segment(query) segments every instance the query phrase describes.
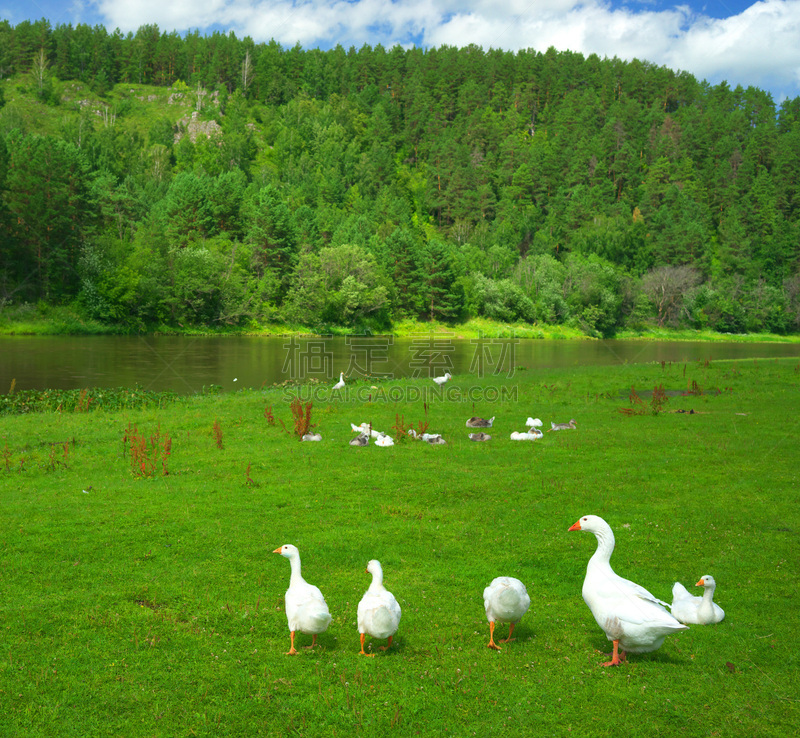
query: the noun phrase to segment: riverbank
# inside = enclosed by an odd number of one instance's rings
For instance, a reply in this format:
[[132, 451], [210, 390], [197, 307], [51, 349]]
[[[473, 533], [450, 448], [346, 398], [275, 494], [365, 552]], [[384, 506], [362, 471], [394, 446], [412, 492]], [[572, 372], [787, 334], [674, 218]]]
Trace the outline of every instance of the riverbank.
[[[596, 339], [575, 328], [559, 325], [516, 323], [503, 323], [482, 318], [472, 318], [464, 322], [452, 324], [406, 320], [395, 322], [389, 331], [381, 333], [401, 338], [433, 334], [456, 339], [493, 338], [509, 338], [543, 340], [570, 340], [591, 341]], [[131, 332], [87, 318], [71, 307], [25, 304], [0, 309], [0, 336], [54, 336], [131, 335]], [[299, 324], [276, 324], [252, 325], [247, 327], [177, 326], [158, 325], [138, 335], [208, 336], [310, 336], [329, 335], [334, 336], [363, 335], [363, 331], [343, 326], [327, 326], [321, 329]], [[619, 331], [613, 338], [623, 340], [738, 342], [800, 343], [800, 334], [784, 335], [766, 333], [748, 334], [719, 333], [707, 330], [673, 329], [653, 327], [648, 329]]]

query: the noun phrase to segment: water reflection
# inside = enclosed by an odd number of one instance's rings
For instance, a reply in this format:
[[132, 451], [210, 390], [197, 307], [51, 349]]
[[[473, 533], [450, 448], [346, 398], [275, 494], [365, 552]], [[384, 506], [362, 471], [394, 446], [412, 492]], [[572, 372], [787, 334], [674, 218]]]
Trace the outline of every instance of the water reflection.
[[519, 368], [559, 368], [583, 365], [611, 365], [629, 363], [695, 361], [709, 359], [800, 357], [799, 344], [606, 341], [550, 341], [527, 339], [461, 339], [436, 335], [405, 338], [362, 336], [336, 338], [121, 336], [64, 337], [0, 337], [0, 392], [7, 392], [13, 379], [18, 389], [28, 389], [138, 386], [153, 390], [172, 390], [182, 394], [198, 393], [205, 386], [217, 384], [230, 391], [243, 387], [261, 387], [289, 379], [313, 378], [334, 382], [342, 371], [346, 377], [440, 377], [445, 371], [509, 377]]

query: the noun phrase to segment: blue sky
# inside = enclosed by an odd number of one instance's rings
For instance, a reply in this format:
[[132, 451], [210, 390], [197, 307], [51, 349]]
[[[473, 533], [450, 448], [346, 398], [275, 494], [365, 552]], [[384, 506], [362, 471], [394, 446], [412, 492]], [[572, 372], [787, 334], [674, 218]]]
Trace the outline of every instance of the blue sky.
[[232, 30], [240, 37], [249, 36], [258, 42], [273, 39], [289, 47], [299, 42], [304, 48], [373, 45], [463, 46], [472, 43], [488, 48], [545, 50], [550, 47], [606, 57], [637, 58], [691, 73], [714, 84], [726, 80], [732, 87], [753, 85], [771, 92], [777, 104], [787, 97], [800, 97], [800, 0], [762, 0], [750, 3], [745, 0], [694, 0], [679, 4], [657, 0], [292, 0], [69, 0], [0, 0], [0, 16], [15, 24], [25, 19], [47, 18], [54, 26], [60, 23], [103, 24], [110, 30], [134, 31], [141, 25], [154, 23], [166, 32]]

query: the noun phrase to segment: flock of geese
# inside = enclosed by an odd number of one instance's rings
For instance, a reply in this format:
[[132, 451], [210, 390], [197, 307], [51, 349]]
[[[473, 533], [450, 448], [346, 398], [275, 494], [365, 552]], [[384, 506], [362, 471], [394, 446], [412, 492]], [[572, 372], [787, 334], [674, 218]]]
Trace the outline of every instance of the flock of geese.
[[[381, 447], [389, 447], [395, 445], [395, 441], [389, 434], [375, 430], [369, 423], [351, 424], [351, 429], [359, 435], [348, 443], [352, 446], [360, 447], [367, 446], [374, 437], [374, 445]], [[540, 419], [529, 417], [526, 422], [526, 431], [515, 431], [510, 434], [510, 439], [516, 441], [534, 441], [544, 437], [541, 428], [543, 424]], [[413, 438], [434, 445], [444, 445], [447, 441], [438, 433], [420, 433], [410, 428], [407, 433]], [[471, 429], [484, 429], [491, 428], [495, 419], [494, 415], [492, 418], [471, 417], [466, 422], [466, 426]], [[566, 423], [552, 423], [548, 432], [577, 429], [576, 420], [572, 419]], [[483, 430], [467, 434], [472, 442], [485, 442], [492, 439], [492, 435]], [[322, 440], [321, 433], [306, 433], [300, 440], [308, 442], [317, 442]], [[433, 377], [433, 382], [441, 386], [453, 377], [447, 371], [443, 376]], [[346, 385], [343, 372], [340, 372], [339, 381], [333, 385], [333, 390], [343, 390]]]
[[[687, 624], [708, 624], [721, 622], [725, 613], [712, 599], [717, 584], [712, 576], [704, 575], [695, 585], [705, 588], [702, 597], [692, 595], [679, 581], [673, 585], [673, 602], [669, 604], [657, 598], [641, 586], [616, 574], [609, 563], [615, 544], [614, 533], [606, 521], [595, 515], [587, 515], [575, 522], [568, 531], [586, 531], [595, 534], [598, 547], [588, 563], [582, 590], [582, 596], [599, 626], [613, 645], [612, 658], [602, 666], [615, 666], [625, 662], [628, 653], [647, 653], [657, 650], [669, 635], [689, 628]], [[318, 635], [327, 629], [332, 619], [326, 602], [319, 588], [306, 582], [302, 577], [299, 551], [293, 544], [286, 544], [273, 551], [289, 559], [291, 567], [290, 585], [285, 595], [285, 607], [291, 641], [287, 655], [296, 655], [295, 637], [298, 632], [312, 636], [311, 649], [315, 646]], [[389, 640], [383, 650], [390, 648], [401, 619], [401, 609], [395, 597], [383, 585], [383, 570], [378, 560], [369, 560], [366, 571], [373, 576], [371, 583], [358, 605], [357, 622], [361, 646], [360, 654], [370, 656], [364, 649], [366, 636]], [[515, 577], [502, 576], [494, 579], [483, 591], [484, 607], [490, 630], [489, 648], [500, 651], [498, 644], [513, 640], [514, 627], [529, 609], [531, 600], [524, 583]], [[369, 423], [351, 424], [351, 429], [359, 435], [349, 443], [354, 446], [366, 446], [373, 437], [376, 446], [391, 446], [395, 443], [391, 436], [376, 430]], [[511, 440], [532, 441], [543, 437], [541, 419], [528, 417], [525, 431], [511, 433]], [[435, 445], [447, 443], [440, 434], [418, 433], [412, 429], [407, 432], [415, 439]], [[491, 429], [496, 418], [470, 417], [466, 422], [467, 429]], [[494, 641], [496, 623], [509, 623], [509, 633], [506, 639]], [[572, 419], [567, 423], [551, 423], [550, 431], [577, 429], [576, 421]], [[468, 434], [471, 441], [487, 442], [492, 436], [484, 430]], [[432, 381], [441, 386], [452, 378], [448, 372]], [[344, 374], [340, 372], [340, 378], [333, 388], [339, 391], [345, 387]], [[321, 441], [321, 434], [304, 435], [303, 441]]]
[[[716, 584], [713, 576], [705, 575], [696, 584], [705, 588], [702, 597], [693, 596], [677, 581], [673, 588], [673, 601], [671, 605], [658, 599], [643, 587], [616, 574], [609, 563], [615, 544], [613, 531], [606, 521], [596, 515], [586, 515], [577, 521], [568, 530], [592, 532], [597, 540], [597, 547], [587, 566], [582, 595], [597, 623], [613, 644], [612, 658], [602, 666], [615, 666], [625, 662], [628, 653], [645, 653], [657, 650], [669, 634], [688, 629], [686, 625], [719, 623], [724, 617], [724, 611], [712, 600]], [[286, 655], [296, 655], [295, 640], [297, 632], [312, 636], [312, 644], [304, 648], [314, 648], [319, 634], [326, 631], [332, 620], [328, 606], [319, 588], [306, 582], [302, 576], [299, 551], [293, 544], [286, 544], [273, 551], [289, 559], [291, 567], [290, 583], [285, 595], [285, 608], [292, 645]], [[378, 560], [369, 560], [366, 570], [373, 578], [357, 608], [357, 625], [360, 636], [361, 655], [374, 656], [364, 651], [365, 638], [388, 639], [382, 650], [389, 649], [401, 622], [401, 609], [395, 597], [383, 584], [383, 570]], [[502, 576], [494, 579], [483, 591], [484, 607], [490, 630], [489, 649], [501, 650], [498, 644], [513, 640], [514, 627], [528, 611], [531, 601], [524, 583], [515, 577]], [[496, 642], [494, 638], [496, 623], [509, 623], [508, 637]]]
[[[367, 446], [373, 438], [376, 446], [387, 447], [395, 445], [394, 439], [388, 434], [374, 429], [371, 424], [365, 422], [358, 425], [351, 423], [351, 430], [359, 435], [348, 443], [352, 446]], [[542, 422], [539, 418], [529, 418], [526, 423], [527, 430], [522, 432], [514, 432], [510, 433], [510, 439], [517, 441], [533, 441], [542, 438], [543, 434], [541, 430]], [[433, 445], [442, 445], [447, 443], [440, 433], [419, 433], [412, 428], [406, 432], [414, 439], [423, 441]], [[466, 427], [471, 428], [491, 428], [495, 418], [486, 419], [473, 417], [466, 421]], [[551, 427], [547, 432], [573, 429], [578, 428], [574, 419], [566, 423], [551, 423]], [[475, 442], [483, 442], [491, 440], [492, 436], [484, 431], [479, 431], [468, 434], [469, 439]], [[315, 442], [322, 441], [322, 435], [318, 433], [306, 433], [300, 440], [308, 442]]]
[[[394, 446], [395, 440], [388, 434], [374, 429], [370, 423], [365, 422], [358, 425], [351, 423], [352, 432], [359, 434], [348, 443], [352, 446], [367, 446], [373, 437], [375, 446], [384, 447]], [[540, 429], [543, 424], [540, 419], [529, 417], [526, 422], [526, 430], [521, 432], [514, 431], [510, 435], [510, 439], [516, 441], [534, 441], [543, 437], [543, 433]], [[442, 445], [447, 443], [440, 433], [419, 433], [412, 428], [406, 432], [414, 439], [423, 441], [433, 445]], [[472, 417], [466, 421], [466, 427], [471, 429], [484, 428], [491, 428], [495, 419], [494, 415], [490, 420], [478, 417]], [[551, 423], [551, 427], [548, 431], [560, 431], [578, 428], [576, 422], [573, 418], [567, 423]], [[484, 431], [479, 431], [467, 434], [470, 440], [476, 442], [484, 442], [492, 439], [492, 435]], [[310, 442], [321, 441], [323, 436], [319, 433], [306, 433], [300, 440]]]

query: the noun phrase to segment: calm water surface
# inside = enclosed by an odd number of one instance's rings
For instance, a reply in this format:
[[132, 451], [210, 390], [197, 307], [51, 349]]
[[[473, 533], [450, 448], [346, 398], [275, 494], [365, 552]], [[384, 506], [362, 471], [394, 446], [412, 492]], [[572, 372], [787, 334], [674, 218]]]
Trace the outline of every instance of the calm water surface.
[[800, 344], [675, 342], [503, 340], [495, 339], [472, 340], [422, 337], [416, 338], [365, 337], [298, 339], [267, 337], [192, 337], [154, 336], [26, 337], [0, 337], [0, 393], [8, 392], [13, 379], [17, 389], [69, 389], [89, 387], [139, 386], [153, 390], [172, 390], [182, 394], [194, 393], [209, 385], [221, 385], [225, 391], [275, 384], [289, 378], [315, 378], [334, 381], [342, 371], [347, 376], [440, 376], [447, 370], [454, 374], [476, 373], [506, 375], [518, 368], [560, 368], [581, 365], [613, 365], [622, 363], [677, 362], [717, 359], [800, 357]]

